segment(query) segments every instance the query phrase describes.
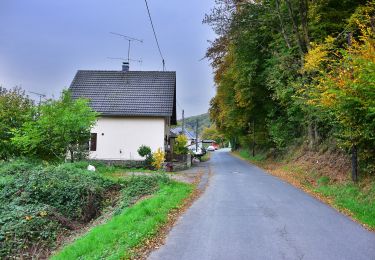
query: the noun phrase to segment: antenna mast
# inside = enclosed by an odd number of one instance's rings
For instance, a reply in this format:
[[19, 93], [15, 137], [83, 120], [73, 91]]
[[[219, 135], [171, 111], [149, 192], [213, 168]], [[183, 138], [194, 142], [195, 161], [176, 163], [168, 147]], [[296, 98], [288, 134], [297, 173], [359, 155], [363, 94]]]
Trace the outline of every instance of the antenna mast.
[[142, 59], [137, 60], [131, 59], [127, 59], [119, 57], [107, 57], [107, 59], [116, 60], [121, 60], [126, 61], [130, 62], [129, 61], [141, 63], [141, 65], [143, 61], [142, 60]]
[[144, 41], [136, 38], [131, 37], [121, 34], [113, 32], [110, 32], [111, 34], [122, 37], [123, 38], [128, 41], [128, 55], [127, 60], [129, 64], [131, 60], [132, 61], [130, 58], [130, 52], [131, 46], [131, 42], [135, 41], [140, 43], [144, 43], [142, 42]]
[[41, 104], [42, 97], [43, 98], [47, 97], [45, 96], [47, 95], [35, 92], [29, 91], [29, 93], [39, 96], [39, 105], [38, 106], [42, 105]]

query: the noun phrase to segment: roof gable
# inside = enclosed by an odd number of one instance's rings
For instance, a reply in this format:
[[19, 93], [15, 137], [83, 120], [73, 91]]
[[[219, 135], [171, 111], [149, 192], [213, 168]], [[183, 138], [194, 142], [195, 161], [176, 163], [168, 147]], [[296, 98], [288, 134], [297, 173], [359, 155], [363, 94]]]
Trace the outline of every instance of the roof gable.
[[79, 70], [72, 81], [70, 88], [73, 98], [77, 98], [82, 97], [90, 99], [90, 104], [93, 109], [104, 116], [151, 116], [170, 117], [173, 125], [176, 120], [176, 72], [146, 71], [99, 71]]

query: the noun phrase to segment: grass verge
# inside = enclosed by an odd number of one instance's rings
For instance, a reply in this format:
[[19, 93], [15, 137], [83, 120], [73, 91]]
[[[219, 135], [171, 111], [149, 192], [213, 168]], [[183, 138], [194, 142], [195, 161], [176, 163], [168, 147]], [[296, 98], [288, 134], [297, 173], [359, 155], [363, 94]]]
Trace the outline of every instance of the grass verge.
[[200, 161], [203, 162], [209, 161], [211, 156], [211, 152], [207, 152], [205, 155], [200, 158]]
[[95, 227], [84, 236], [64, 248], [51, 259], [113, 259], [130, 258], [132, 249], [140, 245], [142, 242], [156, 234], [159, 228], [166, 223], [170, 211], [179, 207], [183, 202], [191, 193], [194, 190], [192, 185], [174, 182], [162, 185], [159, 190], [153, 197], [143, 200], [128, 208], [105, 224]]
[[269, 173], [282, 179], [312, 195], [322, 201], [332, 206], [344, 214], [350, 217], [361, 224], [369, 230], [375, 231], [375, 178], [362, 178], [358, 184], [348, 180], [340, 182], [331, 180], [331, 179], [307, 164], [300, 165], [292, 161], [286, 162], [277, 162], [269, 160], [263, 155], [252, 157], [248, 151], [244, 150], [232, 153], [236, 156], [246, 160], [264, 169]]
[[358, 185], [351, 183], [347, 183], [345, 184], [318, 184], [315, 190], [324, 196], [331, 198], [335, 206], [340, 209], [345, 210], [349, 210], [352, 217], [364, 224], [370, 229], [375, 230], [375, 183], [373, 183], [371, 187], [364, 188]]

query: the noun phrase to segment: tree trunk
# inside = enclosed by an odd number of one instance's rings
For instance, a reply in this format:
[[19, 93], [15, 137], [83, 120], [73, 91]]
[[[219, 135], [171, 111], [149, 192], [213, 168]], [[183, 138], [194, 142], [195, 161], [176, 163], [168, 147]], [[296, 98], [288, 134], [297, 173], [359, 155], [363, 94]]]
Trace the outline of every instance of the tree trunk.
[[310, 121], [308, 124], [308, 135], [309, 147], [311, 150], [314, 146], [314, 142], [315, 143], [313, 123]]
[[307, 0], [300, 0], [300, 8], [299, 8], [301, 19], [302, 30], [305, 46], [306, 50], [310, 50], [310, 42], [308, 34], [308, 4]]
[[289, 15], [292, 22], [294, 32], [296, 36], [299, 49], [301, 57], [301, 61], [303, 57], [305, 52], [304, 47], [304, 46], [298, 27], [297, 22], [295, 18], [294, 14], [290, 0], [286, 0], [286, 2], [288, 9]]
[[280, 22], [281, 32], [283, 36], [285, 42], [288, 48], [291, 49], [291, 45], [287, 35], [285, 29], [284, 23], [281, 15], [280, 4], [280, 0], [276, 0], [276, 9], [279, 21]]
[[351, 161], [352, 167], [352, 180], [355, 182], [359, 181], [358, 180], [358, 162], [357, 147], [356, 145], [352, 145], [351, 154], [352, 152], [352, 157]]
[[315, 121], [314, 124], [314, 145], [318, 145], [319, 144], [321, 139], [319, 133], [318, 129], [318, 125]]

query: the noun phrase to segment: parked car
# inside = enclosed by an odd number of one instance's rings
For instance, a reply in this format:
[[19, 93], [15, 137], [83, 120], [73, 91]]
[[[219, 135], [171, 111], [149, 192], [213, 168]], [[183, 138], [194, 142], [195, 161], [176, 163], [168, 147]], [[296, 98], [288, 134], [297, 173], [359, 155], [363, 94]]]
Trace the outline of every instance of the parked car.
[[212, 145], [211, 145], [207, 147], [207, 151], [215, 151], [215, 147]]

